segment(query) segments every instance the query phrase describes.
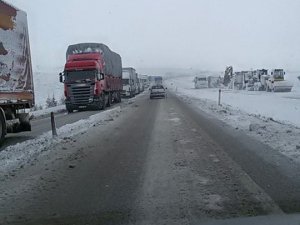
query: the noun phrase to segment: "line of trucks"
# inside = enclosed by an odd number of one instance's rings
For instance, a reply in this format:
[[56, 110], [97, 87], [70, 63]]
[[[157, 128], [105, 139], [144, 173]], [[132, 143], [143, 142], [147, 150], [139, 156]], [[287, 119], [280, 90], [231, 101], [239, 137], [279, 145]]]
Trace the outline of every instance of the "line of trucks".
[[256, 91], [281, 92], [289, 92], [292, 90], [293, 84], [285, 79], [285, 71], [282, 69], [274, 69], [270, 70], [264, 69], [259, 69], [250, 71], [246, 71], [234, 72], [232, 66], [226, 67], [225, 73], [223, 78], [219, 77], [211, 76], [199, 75], [194, 78], [195, 89], [206, 88], [214, 88], [222, 86], [225, 86], [231, 89], [241, 90]]
[[59, 78], [60, 82], [64, 83], [64, 91], [66, 108], [69, 113], [73, 112], [74, 110], [89, 109], [104, 109], [114, 103], [121, 102], [121, 97], [132, 97], [144, 91], [144, 90], [147, 85], [148, 77], [144, 75], [137, 74], [135, 69], [131, 67], [122, 68], [122, 61], [120, 55], [110, 50], [106, 45], [99, 43], [79, 43], [68, 47], [66, 54], [66, 61], [63, 72], [59, 74]]
[[232, 66], [226, 68], [224, 78], [224, 85], [228, 86], [229, 88], [241, 90], [256, 91], [280, 92], [291, 92], [293, 85], [290, 81], [285, 80], [285, 71], [282, 69], [274, 69], [270, 70], [264, 69], [260, 69], [249, 71], [242, 71], [233, 73]]
[[[63, 72], [59, 74], [59, 81], [64, 83], [64, 87], [65, 103], [67, 111], [71, 113], [75, 110], [88, 109], [102, 110], [114, 103], [121, 102], [121, 96], [133, 97], [148, 88], [150, 83], [147, 75], [138, 74], [134, 68], [122, 68], [122, 61], [120, 55], [110, 50], [106, 45], [99, 43], [81, 43], [68, 46], [66, 53], [66, 61]], [[14, 133], [31, 130], [29, 109], [33, 107], [35, 103], [33, 77], [27, 21], [27, 16], [25, 12], [9, 4], [2, 0], [0, 0], [0, 144], [2, 143], [7, 133]]]

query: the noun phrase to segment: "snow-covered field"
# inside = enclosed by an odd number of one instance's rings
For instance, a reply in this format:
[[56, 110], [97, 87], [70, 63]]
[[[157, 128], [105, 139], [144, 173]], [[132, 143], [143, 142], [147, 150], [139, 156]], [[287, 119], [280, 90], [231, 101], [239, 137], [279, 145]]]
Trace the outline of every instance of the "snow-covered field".
[[170, 78], [165, 81], [170, 90], [175, 93], [187, 102], [202, 110], [211, 114], [224, 121], [235, 128], [245, 132], [284, 154], [300, 162], [300, 82], [297, 78], [298, 73], [291, 73], [287, 75], [288, 80], [292, 81], [294, 85], [292, 92], [286, 93], [274, 93], [232, 90], [222, 89], [221, 102], [222, 106], [218, 106], [218, 89], [194, 89], [193, 76]]
[[30, 115], [33, 115], [35, 118], [38, 117], [46, 115], [48, 115], [52, 112], [56, 113], [59, 112], [65, 111], [66, 109], [65, 105], [59, 105], [54, 107], [48, 108], [47, 108], [40, 110], [30, 112]]
[[35, 98], [35, 102], [37, 106], [41, 105], [45, 107], [47, 97], [53, 98], [53, 94], [58, 103], [63, 96], [65, 94], [63, 93], [64, 89], [63, 84], [59, 82], [59, 76], [60, 68], [54, 68], [38, 67], [34, 69], [33, 73]]

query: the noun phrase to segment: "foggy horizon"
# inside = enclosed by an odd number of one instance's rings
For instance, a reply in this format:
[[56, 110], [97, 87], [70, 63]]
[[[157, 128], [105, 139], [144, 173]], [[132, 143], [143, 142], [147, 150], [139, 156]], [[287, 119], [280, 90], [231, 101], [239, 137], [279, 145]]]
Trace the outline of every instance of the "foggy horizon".
[[133, 0], [124, 2], [104, 0], [100, 2], [93, 0], [83, 2], [78, 0], [54, 1], [37, 1], [5, 0], [9, 3], [26, 12], [28, 17], [31, 51], [34, 68], [38, 66], [45, 67], [63, 67], [65, 60], [65, 52], [68, 45], [83, 42], [97, 42], [106, 44], [110, 49], [121, 55], [124, 68], [128, 66], [138, 68], [180, 68], [198, 70], [224, 71], [225, 67], [231, 65], [236, 70], [246, 70], [262, 68], [282, 68], [295, 71], [299, 70], [300, 54], [300, 45], [299, 41], [300, 31], [299, 23], [300, 19], [298, 12], [300, 8], [300, 2], [291, 0], [285, 1], [266, 0], [262, 2], [257, 0], [245, 1], [232, 0], [223, 2], [217, 0], [203, 1], [190, 0], [185, 2], [166, 0], [158, 2]]

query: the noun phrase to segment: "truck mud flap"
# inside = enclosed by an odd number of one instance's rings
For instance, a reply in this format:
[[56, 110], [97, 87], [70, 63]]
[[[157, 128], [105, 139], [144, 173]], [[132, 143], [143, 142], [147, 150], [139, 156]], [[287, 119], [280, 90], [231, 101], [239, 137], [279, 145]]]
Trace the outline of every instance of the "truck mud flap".
[[29, 113], [20, 113], [18, 114], [17, 115], [17, 119], [18, 117], [20, 124], [20, 128], [19, 126], [20, 131], [31, 131], [31, 128], [30, 117]]

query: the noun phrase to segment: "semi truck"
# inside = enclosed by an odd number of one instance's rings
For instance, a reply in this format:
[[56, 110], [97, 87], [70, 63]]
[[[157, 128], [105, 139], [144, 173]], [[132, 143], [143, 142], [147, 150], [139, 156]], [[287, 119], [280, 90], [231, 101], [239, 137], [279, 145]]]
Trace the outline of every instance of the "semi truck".
[[266, 90], [267, 85], [267, 81], [269, 77], [267, 69], [258, 69], [254, 71], [253, 72], [254, 87], [254, 91], [262, 91]]
[[162, 85], [163, 81], [163, 80], [162, 76], [155, 76], [154, 79], [156, 85]]
[[27, 16], [25, 12], [1, 0], [0, 1], [0, 143], [3, 143], [6, 133], [14, 133], [31, 130], [30, 117], [27, 109], [32, 108], [34, 104], [34, 91], [33, 78], [28, 31]]
[[136, 70], [133, 68], [131, 67], [127, 67], [122, 69], [122, 83], [123, 81], [122, 96], [125, 97], [134, 97], [136, 94], [136, 87], [137, 89], [136, 80]]
[[282, 69], [276, 69], [270, 70], [270, 72], [266, 69], [256, 69], [258, 70], [251, 71], [247, 71], [235, 72], [232, 78], [230, 84], [234, 83], [234, 87], [238, 87], [236, 88], [241, 89], [252, 91], [261, 91], [284, 92], [289, 92], [292, 90], [293, 84], [285, 79], [285, 71]]
[[142, 92], [146, 89], [145, 88], [149, 87], [147, 86], [148, 80], [148, 79], [147, 75], [138, 74], [138, 77], [140, 85], [140, 92]]
[[203, 75], [199, 75], [194, 78], [194, 83], [195, 89], [209, 88], [208, 87], [208, 80], [207, 76]]
[[138, 77], [138, 75], [136, 72], [134, 76], [135, 86], [135, 91], [136, 89], [135, 94], [136, 95], [138, 95], [140, 92], [140, 81]]
[[149, 84], [152, 85], [162, 85], [163, 81], [163, 80], [162, 76], [148, 76]]
[[110, 106], [114, 102], [121, 102], [122, 80], [122, 63], [120, 55], [110, 50], [109, 47], [101, 43], [80, 43], [78, 44], [71, 45], [67, 48], [66, 55], [66, 61], [64, 71], [59, 74], [59, 80], [64, 83], [64, 89], [66, 109], [70, 114], [73, 110], [92, 109], [100, 110]]

